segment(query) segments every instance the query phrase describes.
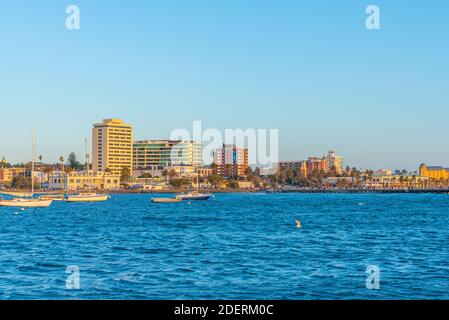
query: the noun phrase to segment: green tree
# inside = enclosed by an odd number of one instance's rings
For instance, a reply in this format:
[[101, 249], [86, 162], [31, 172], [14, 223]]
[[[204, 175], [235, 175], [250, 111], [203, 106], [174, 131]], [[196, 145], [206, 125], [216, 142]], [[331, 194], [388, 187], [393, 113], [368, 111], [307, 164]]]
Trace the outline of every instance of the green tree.
[[122, 182], [126, 182], [129, 181], [130, 177], [130, 171], [129, 167], [123, 167], [121, 170], [121, 180]]
[[169, 184], [170, 182], [170, 185], [176, 188], [180, 188], [186, 186], [190, 184], [190, 180], [187, 178], [171, 178]]
[[67, 167], [72, 169], [73, 170], [81, 170], [83, 167], [83, 165], [78, 161], [75, 153], [73, 151], [68, 157], [67, 163]]
[[216, 188], [220, 186], [224, 180], [222, 176], [215, 174], [211, 174], [207, 179], [210, 184], [214, 187]]
[[165, 179], [166, 184], [167, 182], [167, 180], [169, 175], [169, 171], [166, 169], [164, 169], [162, 173], [162, 175]]
[[239, 184], [238, 181], [237, 181], [233, 179], [231, 180], [229, 180], [227, 184], [227, 187], [230, 189], [237, 189], [239, 188]]
[[178, 174], [175, 169], [173, 169], [169, 171], [169, 175], [170, 179], [174, 179], [173, 178], [178, 176]]

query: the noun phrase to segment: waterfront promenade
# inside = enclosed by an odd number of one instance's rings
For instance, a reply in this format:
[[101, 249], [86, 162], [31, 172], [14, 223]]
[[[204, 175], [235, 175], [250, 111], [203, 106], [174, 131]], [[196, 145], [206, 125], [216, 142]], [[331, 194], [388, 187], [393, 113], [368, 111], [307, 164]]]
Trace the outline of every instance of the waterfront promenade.
[[[201, 189], [198, 191], [205, 193], [286, 193], [320, 194], [335, 194], [339, 193], [342, 194], [346, 193], [350, 194], [365, 193], [390, 194], [449, 194], [449, 188], [437, 188], [415, 189], [375, 189], [357, 188], [347, 189], [325, 188], [290, 188], [268, 189], [259, 189]], [[147, 191], [128, 189], [120, 189], [118, 190], [97, 190], [100, 192], [112, 194], [174, 194], [192, 191], [192, 189], [168, 189], [153, 191]], [[23, 192], [23, 189], [9, 189], [7, 190], [0, 190], [0, 193]], [[47, 190], [37, 190], [37, 193], [47, 193]], [[74, 193], [87, 192], [87, 191], [80, 190]], [[52, 191], [49, 193], [56, 193], [59, 191]]]

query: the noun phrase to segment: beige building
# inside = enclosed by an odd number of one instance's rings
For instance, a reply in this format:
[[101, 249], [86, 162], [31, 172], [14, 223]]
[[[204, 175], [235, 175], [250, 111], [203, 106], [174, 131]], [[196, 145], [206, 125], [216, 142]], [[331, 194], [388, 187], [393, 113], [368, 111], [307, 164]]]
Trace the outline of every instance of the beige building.
[[93, 124], [92, 145], [92, 163], [94, 172], [106, 171], [107, 169], [115, 175], [120, 175], [123, 168], [128, 167], [131, 175], [133, 168], [133, 130], [131, 126], [125, 123], [120, 119], [106, 119], [101, 123]]
[[120, 188], [120, 176], [112, 173], [100, 172], [84, 171], [82, 172], [74, 172], [68, 173], [65, 179], [61, 174], [61, 172], [57, 172], [49, 177], [49, 189], [54, 190], [59, 190], [64, 189], [65, 182], [67, 191], [74, 191], [86, 189], [113, 190]]
[[424, 188], [429, 186], [429, 179], [428, 177], [409, 175], [404, 176], [398, 175], [375, 175], [371, 178], [364, 182], [364, 186], [370, 188], [406, 188], [404, 187], [411, 188]]
[[343, 157], [336, 155], [335, 151], [329, 151], [327, 155], [324, 156], [325, 161], [327, 161], [327, 166], [329, 171], [332, 167], [335, 167], [336, 173], [341, 175], [343, 171]]

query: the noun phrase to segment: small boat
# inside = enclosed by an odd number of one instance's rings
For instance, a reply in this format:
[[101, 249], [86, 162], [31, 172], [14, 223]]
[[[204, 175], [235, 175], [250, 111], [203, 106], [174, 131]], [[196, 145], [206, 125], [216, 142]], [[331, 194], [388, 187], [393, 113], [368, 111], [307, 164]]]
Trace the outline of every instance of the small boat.
[[153, 198], [151, 199], [152, 203], [178, 203], [183, 201], [177, 198]]
[[208, 200], [211, 196], [212, 198], [212, 194], [206, 193], [200, 193], [199, 190], [199, 175], [197, 166], [195, 166], [196, 176], [196, 190], [178, 195], [177, 194], [176, 199], [183, 201], [203, 200]]
[[1, 192], [2, 194], [7, 195], [14, 197], [24, 198], [31, 197], [32, 195], [31, 193], [17, 192]]
[[31, 176], [30, 174], [31, 180], [31, 193], [8, 193], [15, 198], [7, 200], [0, 198], [0, 206], [5, 207], [33, 208], [39, 208], [48, 207], [52, 204], [52, 200], [50, 199], [33, 198], [34, 192], [34, 182], [35, 160], [35, 132], [33, 128], [32, 133], [32, 157]]
[[190, 192], [178, 195], [176, 198], [182, 201], [199, 200], [207, 200], [213, 195], [211, 194], [204, 194], [197, 191], [192, 191], [194, 192]]
[[66, 200], [68, 202], [103, 202], [108, 200], [109, 199], [109, 195], [105, 194], [87, 193], [83, 193], [81, 194], [71, 195], [67, 195]]
[[0, 206], [7, 207], [32, 208], [39, 208], [48, 207], [52, 204], [52, 200], [36, 199], [32, 199], [14, 198], [16, 199], [8, 200], [0, 200]]
[[48, 195], [44, 195], [39, 199], [46, 200], [60, 201], [64, 201], [66, 200], [64, 196], [65, 195], [57, 194], [52, 194], [54, 195], [49, 194]]

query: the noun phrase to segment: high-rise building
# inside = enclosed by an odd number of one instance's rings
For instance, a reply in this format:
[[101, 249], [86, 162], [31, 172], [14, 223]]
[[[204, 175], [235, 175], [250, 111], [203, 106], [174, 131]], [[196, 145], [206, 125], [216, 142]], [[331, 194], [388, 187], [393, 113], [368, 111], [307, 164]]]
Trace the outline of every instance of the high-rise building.
[[132, 174], [133, 131], [132, 126], [126, 124], [120, 119], [106, 119], [101, 123], [93, 124], [92, 145], [93, 152], [92, 153], [92, 161], [93, 171], [95, 172], [108, 170], [114, 174], [119, 175], [121, 174], [123, 168], [127, 167]]
[[239, 148], [235, 145], [229, 145], [223, 144], [223, 148], [215, 150], [214, 155], [214, 162], [217, 166], [217, 174], [221, 175], [225, 177], [237, 177], [245, 175], [248, 167], [248, 148]]
[[182, 166], [201, 166], [202, 162], [202, 151], [201, 144], [196, 142], [190, 141], [168, 140], [146, 140], [142, 141], [135, 141], [133, 144], [133, 170], [140, 173], [144, 172], [161, 171], [167, 167]]
[[327, 162], [328, 171], [329, 170], [330, 170], [334, 167], [335, 167], [336, 173], [340, 175], [342, 174], [343, 170], [343, 157], [336, 155], [335, 151], [329, 151], [327, 155], [324, 156], [324, 158]]

